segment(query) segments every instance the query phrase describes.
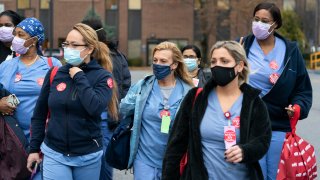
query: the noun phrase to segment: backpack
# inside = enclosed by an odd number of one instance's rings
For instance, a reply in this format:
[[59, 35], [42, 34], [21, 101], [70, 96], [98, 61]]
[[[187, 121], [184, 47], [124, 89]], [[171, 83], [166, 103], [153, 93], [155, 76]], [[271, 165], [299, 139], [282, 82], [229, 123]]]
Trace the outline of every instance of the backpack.
[[129, 169], [128, 165], [130, 154], [130, 139], [132, 130], [131, 129], [133, 125], [133, 117], [132, 117], [125, 119], [121, 120], [119, 125], [114, 132], [107, 147], [105, 155], [105, 159], [108, 164], [112, 167], [120, 170]]

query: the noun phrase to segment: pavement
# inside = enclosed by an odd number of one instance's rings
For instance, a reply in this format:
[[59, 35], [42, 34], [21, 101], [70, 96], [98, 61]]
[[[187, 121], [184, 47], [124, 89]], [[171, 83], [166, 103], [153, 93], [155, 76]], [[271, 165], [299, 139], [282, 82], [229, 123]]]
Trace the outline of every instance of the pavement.
[[[320, 167], [320, 139], [319, 141], [320, 133], [319, 129], [320, 127], [320, 74], [320, 70], [308, 70], [311, 81], [313, 88], [313, 104], [309, 114], [308, 118], [298, 122], [297, 129], [297, 134], [304, 139], [314, 146], [317, 160], [317, 166], [319, 171]], [[147, 75], [152, 74], [152, 69], [149, 67], [140, 67], [138, 68], [130, 68], [131, 73], [132, 77], [132, 84], [136, 82], [141, 79]], [[114, 180], [132, 180], [133, 178], [132, 169], [130, 173], [130, 171], [122, 171], [114, 170]]]

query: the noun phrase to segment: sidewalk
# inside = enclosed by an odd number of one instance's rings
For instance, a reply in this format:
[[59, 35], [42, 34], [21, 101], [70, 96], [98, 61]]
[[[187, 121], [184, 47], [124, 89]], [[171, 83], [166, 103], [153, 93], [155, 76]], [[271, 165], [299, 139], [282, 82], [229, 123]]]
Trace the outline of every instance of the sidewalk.
[[311, 69], [307, 69], [308, 73], [319, 74], [320, 74], [320, 70], [319, 69], [317, 70]]

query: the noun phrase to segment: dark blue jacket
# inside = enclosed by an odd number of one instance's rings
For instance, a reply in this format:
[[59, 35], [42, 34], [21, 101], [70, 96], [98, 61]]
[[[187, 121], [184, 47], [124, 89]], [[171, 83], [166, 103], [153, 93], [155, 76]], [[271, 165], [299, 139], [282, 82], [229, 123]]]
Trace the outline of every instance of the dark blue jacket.
[[[298, 104], [301, 108], [301, 112], [300, 119], [304, 119], [307, 118], [310, 109], [312, 105], [312, 88], [309, 76], [305, 66], [305, 63], [296, 43], [287, 40], [283, 37], [276, 33], [275, 32], [275, 36], [281, 39], [285, 42], [286, 48], [284, 63], [285, 63], [285, 67], [281, 75], [274, 86], [272, 88], [262, 99], [266, 104], [268, 108], [269, 113], [272, 124], [272, 130], [279, 131], [285, 131], [283, 132], [291, 131], [289, 118], [285, 109], [289, 104]], [[252, 34], [244, 38], [244, 46], [247, 56], [248, 56], [250, 48], [255, 38]]]
[[[107, 81], [112, 78], [112, 74], [101, 67], [95, 60], [91, 60], [91, 62], [80, 68], [84, 71], [78, 72], [72, 80], [69, 74], [69, 70], [72, 66], [68, 64], [59, 69], [51, 85], [49, 81], [51, 70], [46, 75], [43, 85], [32, 119], [32, 133], [30, 147], [30, 153], [35, 152], [39, 152], [43, 139], [47, 146], [56, 151], [68, 156], [77, 156], [92, 153], [102, 149], [102, 137], [100, 128], [101, 114], [106, 108], [112, 96], [112, 90], [108, 85]], [[45, 134], [45, 126], [48, 110], [48, 105], [50, 110], [50, 119], [47, 127], [47, 131]], [[65, 82], [66, 88], [61, 91], [61, 87]], [[60, 86], [60, 92], [58, 90]]]

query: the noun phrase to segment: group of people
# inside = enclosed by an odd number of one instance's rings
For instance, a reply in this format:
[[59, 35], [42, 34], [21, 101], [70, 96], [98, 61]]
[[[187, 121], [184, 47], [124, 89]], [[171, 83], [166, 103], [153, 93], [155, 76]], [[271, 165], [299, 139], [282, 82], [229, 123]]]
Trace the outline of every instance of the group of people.
[[[44, 30], [40, 22], [34, 18], [27, 18], [23, 20], [14, 11], [6, 11], [0, 14], [0, 46], [7, 51], [0, 51], [0, 57], [4, 60], [0, 65], [0, 82], [6, 90], [18, 96], [20, 103], [16, 109], [7, 104], [5, 96], [0, 100], [0, 112], [4, 115], [13, 115], [18, 121], [26, 136], [31, 141], [27, 166], [31, 172], [35, 163], [41, 164], [42, 179], [112, 179], [112, 169], [105, 160], [106, 147], [119, 121], [129, 118], [132, 122], [132, 131], [130, 139], [130, 155], [127, 168], [133, 167], [134, 179], [138, 180], [169, 179], [276, 179], [281, 150], [286, 132], [291, 131], [289, 118], [298, 113], [301, 120], [307, 117], [312, 104], [312, 86], [301, 54], [296, 43], [289, 41], [274, 31], [283, 25], [279, 8], [273, 3], [264, 2], [257, 5], [253, 11], [252, 34], [239, 38], [239, 41], [218, 41], [211, 48], [209, 56], [210, 60], [210, 67], [206, 68], [199, 66], [202, 60], [199, 48], [194, 45], [187, 45], [180, 50], [176, 44], [169, 42], [161, 42], [153, 50], [153, 75], [147, 76], [130, 87], [131, 83], [127, 62], [114, 61], [124, 55], [116, 49], [116, 44], [107, 40], [100, 21], [84, 21], [73, 26], [62, 45], [66, 64], [62, 66], [58, 60], [41, 56], [40, 45], [44, 39]], [[127, 71], [114, 71], [120, 67]], [[183, 166], [180, 160], [185, 160]], [[30, 137], [30, 124], [32, 133]]]

